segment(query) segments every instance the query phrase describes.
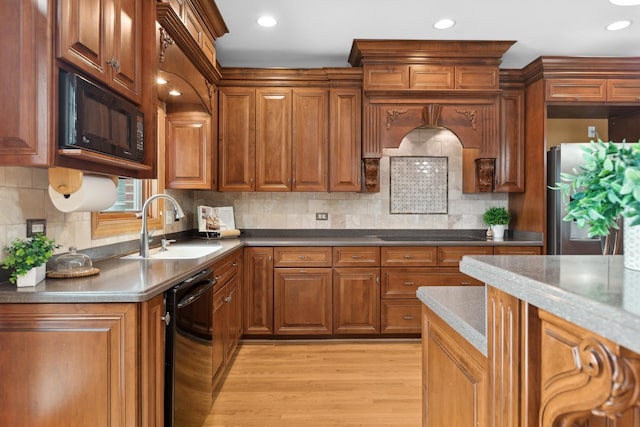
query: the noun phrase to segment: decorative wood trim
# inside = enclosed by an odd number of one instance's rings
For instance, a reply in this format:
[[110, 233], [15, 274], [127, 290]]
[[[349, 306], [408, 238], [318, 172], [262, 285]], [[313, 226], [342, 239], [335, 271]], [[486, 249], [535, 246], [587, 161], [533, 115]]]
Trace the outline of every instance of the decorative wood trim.
[[475, 160], [478, 189], [481, 192], [492, 192], [494, 187], [495, 167], [495, 158], [479, 158]]
[[477, 110], [473, 109], [461, 109], [463, 110], [456, 109], [455, 111], [460, 114], [464, 116], [471, 124], [471, 128], [475, 130], [477, 130], [477, 125], [476, 121], [477, 117]]
[[368, 192], [375, 192], [379, 191], [379, 159], [375, 158], [371, 159], [364, 159], [363, 162], [364, 171], [365, 179], [365, 187]]
[[636, 357], [625, 357], [624, 350], [614, 343], [545, 312], [540, 309], [539, 314], [542, 323], [541, 360], [541, 404], [539, 416], [540, 425], [549, 426], [567, 426], [584, 423], [592, 414], [613, 419], [620, 417], [624, 411], [639, 404], [640, 392], [640, 360]]
[[394, 121], [402, 114], [406, 114], [408, 110], [406, 109], [395, 109], [395, 108], [386, 111], [386, 129], [390, 129], [393, 121]]
[[164, 60], [166, 49], [170, 46], [174, 44], [174, 40], [171, 37], [163, 27], [159, 27], [160, 37], [160, 44], [159, 61], [161, 64]]

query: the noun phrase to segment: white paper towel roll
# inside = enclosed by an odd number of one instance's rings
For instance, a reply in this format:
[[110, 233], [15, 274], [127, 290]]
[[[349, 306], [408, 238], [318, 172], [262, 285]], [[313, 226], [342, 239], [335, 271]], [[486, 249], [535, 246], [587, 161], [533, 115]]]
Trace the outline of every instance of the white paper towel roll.
[[50, 184], [48, 191], [50, 198], [54, 206], [59, 210], [66, 213], [70, 212], [85, 211], [101, 211], [110, 207], [116, 202], [117, 196], [117, 190], [114, 181], [109, 177], [105, 177], [85, 174], [83, 178], [81, 187], [76, 192], [72, 193], [66, 197], [53, 189]]

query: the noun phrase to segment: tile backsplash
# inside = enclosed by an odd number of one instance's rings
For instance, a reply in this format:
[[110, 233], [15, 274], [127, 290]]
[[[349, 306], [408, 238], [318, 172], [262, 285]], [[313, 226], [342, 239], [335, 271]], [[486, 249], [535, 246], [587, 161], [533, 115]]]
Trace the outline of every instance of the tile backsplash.
[[[380, 164], [381, 191], [377, 193], [270, 193], [266, 192], [226, 193], [201, 191], [167, 190], [176, 198], [187, 214], [187, 221], [182, 221], [166, 226], [165, 234], [192, 229], [195, 223], [195, 209], [197, 205], [234, 206], [237, 227], [241, 229], [466, 229], [486, 228], [481, 216], [489, 206], [508, 206], [508, 195], [502, 193], [462, 194], [462, 149], [458, 140], [445, 132], [434, 133], [429, 130], [415, 130], [406, 137], [398, 149], [386, 150]], [[62, 213], [53, 206], [47, 193], [48, 185], [47, 169], [23, 167], [0, 167], [0, 248], [15, 238], [26, 236], [26, 219], [47, 219], [47, 234], [63, 246], [57, 253], [66, 252], [69, 246], [74, 245], [80, 250], [138, 239], [138, 233], [91, 240], [91, 214], [87, 212]], [[390, 156], [446, 156], [448, 160], [448, 206], [446, 214], [392, 214], [390, 210]], [[328, 212], [328, 220], [315, 220], [316, 212]], [[0, 260], [4, 259], [4, 254], [0, 252]]]

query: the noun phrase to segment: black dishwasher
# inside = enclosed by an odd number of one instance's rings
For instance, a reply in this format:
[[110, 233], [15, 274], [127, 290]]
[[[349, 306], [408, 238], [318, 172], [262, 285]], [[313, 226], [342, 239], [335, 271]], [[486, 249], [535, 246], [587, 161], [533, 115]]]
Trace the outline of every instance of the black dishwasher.
[[211, 408], [213, 387], [212, 381], [213, 373], [212, 360], [213, 338], [213, 289], [215, 282], [212, 269], [205, 269], [184, 281], [166, 292], [166, 305], [170, 318], [166, 331], [165, 372], [165, 427], [198, 427], [202, 426]]

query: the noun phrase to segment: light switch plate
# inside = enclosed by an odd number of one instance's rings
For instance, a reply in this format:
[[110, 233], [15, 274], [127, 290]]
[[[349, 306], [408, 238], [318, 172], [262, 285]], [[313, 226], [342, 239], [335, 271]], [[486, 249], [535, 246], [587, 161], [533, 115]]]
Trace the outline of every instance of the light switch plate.
[[30, 237], [36, 234], [42, 234], [46, 235], [46, 219], [27, 219], [27, 224], [26, 237]]

